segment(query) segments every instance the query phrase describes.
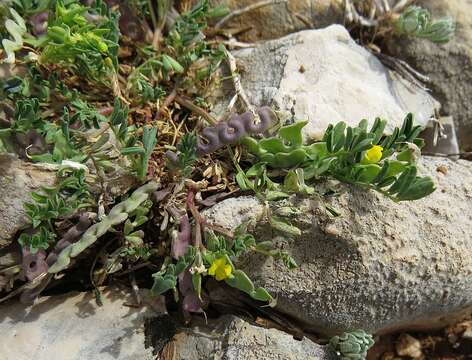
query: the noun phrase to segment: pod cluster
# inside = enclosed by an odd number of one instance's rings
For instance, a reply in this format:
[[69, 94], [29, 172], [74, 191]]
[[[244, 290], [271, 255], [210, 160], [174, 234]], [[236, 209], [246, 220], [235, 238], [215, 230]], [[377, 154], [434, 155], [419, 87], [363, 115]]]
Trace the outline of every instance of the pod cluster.
[[65, 248], [78, 240], [83, 233], [91, 226], [91, 221], [86, 215], [82, 215], [79, 219], [78, 223], [67, 231], [62, 238], [56, 244], [53, 250], [47, 255], [45, 251], [41, 250], [33, 254], [28, 248], [24, 247], [22, 250], [22, 265], [23, 273], [30, 282], [43, 273], [47, 272], [50, 266], [56, 262], [59, 253]]
[[[254, 113], [246, 112], [242, 114], [233, 114], [228, 121], [218, 123], [216, 126], [208, 127], [202, 130], [201, 135], [197, 143], [197, 152], [200, 156], [209, 154], [228, 144], [234, 144], [244, 137], [256, 134], [264, 133], [271, 126], [273, 113], [270, 107], [265, 106], [258, 109], [258, 113], [260, 120], [257, 124], [255, 121]], [[178, 156], [175, 152], [169, 151], [166, 154], [167, 158], [174, 164], [178, 162]]]

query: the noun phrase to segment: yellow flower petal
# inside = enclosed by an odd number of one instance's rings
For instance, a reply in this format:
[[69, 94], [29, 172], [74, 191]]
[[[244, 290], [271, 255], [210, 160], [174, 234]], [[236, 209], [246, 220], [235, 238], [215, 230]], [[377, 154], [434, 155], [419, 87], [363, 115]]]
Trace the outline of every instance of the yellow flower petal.
[[223, 268], [219, 267], [216, 272], [216, 276], [215, 277], [217, 281], [220, 281], [226, 278], [225, 273]]
[[366, 164], [373, 164], [377, 163], [382, 159], [383, 151], [383, 147], [378, 145], [373, 145], [370, 149], [366, 151], [364, 158], [362, 162]]
[[209, 275], [214, 276], [217, 269], [217, 266], [214, 262], [209, 269], [208, 272]]
[[232, 267], [230, 265], [226, 265], [224, 268], [225, 276], [228, 277], [231, 275], [232, 271]]
[[226, 259], [224, 258], [221, 258], [214, 260], [208, 271], [208, 274], [215, 277], [218, 282], [227, 278], [231, 275], [232, 271], [232, 267], [228, 264]]

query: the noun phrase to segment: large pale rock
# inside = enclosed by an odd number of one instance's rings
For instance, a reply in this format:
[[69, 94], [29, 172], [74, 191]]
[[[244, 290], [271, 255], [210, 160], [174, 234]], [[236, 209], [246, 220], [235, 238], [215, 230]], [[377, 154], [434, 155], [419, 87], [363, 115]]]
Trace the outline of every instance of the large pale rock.
[[268, 329], [252, 325], [242, 319], [228, 315], [204, 325], [185, 329], [176, 335], [171, 343], [167, 345], [165, 351], [167, 358], [175, 360], [217, 359], [234, 360], [276, 360], [280, 359], [289, 360], [337, 360], [336, 354], [329, 347], [319, 345], [305, 338], [301, 341], [297, 341], [290, 335], [275, 329]]
[[[329, 124], [344, 121], [351, 125], [356, 125], [362, 119], [366, 117], [372, 124], [376, 117], [382, 117], [390, 121], [387, 130], [401, 125], [406, 113], [413, 112], [416, 116], [416, 121], [421, 124], [426, 124], [438, 104], [429, 94], [415, 87], [385, 68], [376, 57], [354, 42], [345, 28], [339, 25], [333, 25], [324, 29], [302, 31], [277, 40], [267, 42], [255, 48], [241, 50], [234, 53], [242, 70], [242, 85], [252, 103], [258, 106], [271, 105], [289, 115], [291, 121], [309, 120], [309, 124], [304, 128], [306, 135], [313, 138], [319, 138]], [[229, 93], [221, 100], [216, 102], [215, 113], [223, 112], [234, 92], [234, 88], [228, 85]]]
[[145, 345], [144, 323], [146, 319], [163, 313], [166, 310], [161, 297], [148, 302], [146, 306], [138, 307], [125, 306], [125, 304], [135, 304], [134, 296], [126, 292], [115, 289], [103, 291], [103, 307], [96, 306], [94, 294], [88, 293], [75, 293], [59, 296], [41, 298], [40, 302], [33, 307], [29, 309], [18, 303], [0, 306], [0, 359], [31, 360], [134, 360], [153, 360], [152, 348]]
[[24, 202], [31, 202], [31, 192], [39, 190], [43, 186], [52, 186], [56, 180], [55, 169], [50, 169], [20, 160], [11, 155], [5, 154], [0, 154], [0, 248], [8, 245], [16, 232], [27, 225], [28, 221], [23, 206]]
[[391, 54], [406, 61], [419, 71], [430, 77], [431, 81], [428, 85], [432, 90], [435, 97], [441, 102], [443, 114], [453, 116], [456, 124], [461, 145], [465, 150], [472, 150], [472, 105], [470, 101], [472, 94], [472, 19], [470, 15], [472, 8], [472, 2], [468, 0], [421, 0], [418, 4], [431, 10], [434, 18], [445, 16], [451, 16], [457, 21], [457, 30], [454, 38], [448, 44], [435, 44], [429, 41], [422, 39], [399, 37], [388, 38], [388, 49]]
[[[273, 211], [288, 214], [288, 220], [302, 230], [302, 236], [291, 240], [281, 237], [268, 226], [258, 226], [256, 237], [260, 240], [275, 238], [277, 244], [291, 253], [300, 267], [290, 272], [281, 262], [258, 256], [250, 256], [240, 264], [257, 283], [265, 287], [277, 297], [279, 310], [296, 318], [322, 333], [331, 334], [359, 328], [372, 332], [414, 328], [433, 328], [455, 320], [472, 307], [472, 163], [425, 157], [423, 172], [432, 176], [437, 183], [437, 190], [426, 198], [412, 202], [395, 203], [382, 195], [355, 187], [339, 185], [340, 195], [319, 200], [296, 198], [271, 205]], [[224, 224], [226, 211], [213, 212], [210, 221]], [[335, 219], [325, 210], [327, 203], [342, 214]], [[223, 208], [226, 201], [231, 208], [233, 201], [226, 200], [218, 207]], [[255, 207], [254, 216], [259, 215], [259, 207]], [[329, 184], [319, 184], [319, 190]]]
[[[285, 2], [280, 1], [277, 3], [255, 9], [235, 17], [223, 27], [243, 29], [247, 30], [238, 35], [239, 39], [250, 42], [278, 38], [294, 32], [312, 27], [319, 28], [327, 26], [334, 23], [343, 23], [344, 17], [344, 9], [343, 0], [289, 0]], [[232, 11], [240, 9], [253, 4], [257, 1], [251, 0], [212, 0], [212, 4], [224, 3]]]

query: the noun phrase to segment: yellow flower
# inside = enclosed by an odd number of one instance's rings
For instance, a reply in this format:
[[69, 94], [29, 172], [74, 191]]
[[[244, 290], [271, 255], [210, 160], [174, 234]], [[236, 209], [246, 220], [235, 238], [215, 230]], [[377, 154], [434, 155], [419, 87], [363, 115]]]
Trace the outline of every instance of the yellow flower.
[[208, 271], [208, 275], [215, 276], [216, 280], [219, 281], [223, 280], [231, 276], [232, 271], [232, 267], [228, 263], [226, 258], [222, 257], [215, 260], [213, 262], [211, 266]]
[[363, 164], [373, 164], [377, 163], [381, 160], [383, 153], [383, 147], [378, 145], [373, 145], [365, 154], [365, 155], [362, 161]]

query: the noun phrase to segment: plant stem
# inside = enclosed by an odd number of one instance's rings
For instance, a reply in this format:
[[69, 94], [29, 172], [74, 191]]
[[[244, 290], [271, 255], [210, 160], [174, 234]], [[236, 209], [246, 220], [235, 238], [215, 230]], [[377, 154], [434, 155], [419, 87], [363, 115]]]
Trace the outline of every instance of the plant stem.
[[154, 9], [152, 4], [152, 0], [149, 0], [147, 1], [150, 14], [154, 30], [155, 29], [157, 29], [158, 25], [157, 19], [155, 13], [154, 14]]

